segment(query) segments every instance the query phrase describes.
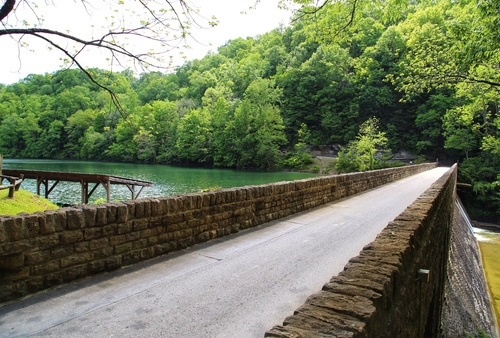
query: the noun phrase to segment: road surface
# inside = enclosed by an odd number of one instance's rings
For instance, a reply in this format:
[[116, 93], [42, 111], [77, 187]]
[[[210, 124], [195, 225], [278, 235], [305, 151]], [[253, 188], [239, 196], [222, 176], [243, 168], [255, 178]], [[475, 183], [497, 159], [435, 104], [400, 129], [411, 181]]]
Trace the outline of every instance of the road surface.
[[308, 296], [320, 290], [323, 284], [341, 271], [349, 259], [357, 255], [365, 245], [371, 242], [382, 229], [449, 169], [437, 168], [319, 208], [188, 249], [178, 253], [171, 254], [110, 273], [104, 274], [46, 292], [0, 308], [0, 337], [191, 337], [262, 337], [266, 331], [279, 324], [306, 300]]

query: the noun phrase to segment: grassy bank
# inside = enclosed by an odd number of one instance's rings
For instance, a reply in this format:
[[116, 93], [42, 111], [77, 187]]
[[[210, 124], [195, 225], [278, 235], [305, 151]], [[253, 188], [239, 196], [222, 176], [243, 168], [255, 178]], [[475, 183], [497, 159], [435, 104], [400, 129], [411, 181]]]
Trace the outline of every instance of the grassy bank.
[[483, 259], [483, 263], [487, 280], [488, 285], [492, 296], [496, 314], [497, 320], [500, 324], [500, 261], [498, 258], [498, 252], [500, 248], [500, 243], [495, 243], [481, 242], [479, 243]]
[[8, 197], [8, 189], [4, 190], [0, 190], [0, 215], [15, 215], [22, 212], [31, 213], [38, 211], [53, 210], [60, 208], [46, 199], [25, 190], [21, 190], [17, 191], [12, 199]]
[[500, 249], [500, 233], [481, 233], [481, 237], [479, 239], [479, 246], [481, 251], [485, 273], [488, 285], [492, 298], [497, 320], [497, 323], [500, 323], [500, 261], [498, 258], [498, 253]]

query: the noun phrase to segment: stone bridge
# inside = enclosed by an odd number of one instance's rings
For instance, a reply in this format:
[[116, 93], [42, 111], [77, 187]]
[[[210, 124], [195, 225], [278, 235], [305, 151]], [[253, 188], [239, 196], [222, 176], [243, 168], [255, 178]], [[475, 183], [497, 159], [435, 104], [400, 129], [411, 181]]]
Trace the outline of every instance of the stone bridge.
[[[424, 164], [382, 170], [239, 188], [178, 196], [63, 209], [41, 213], [0, 218], [0, 302], [13, 301], [30, 294], [92, 275], [112, 270], [182, 249], [319, 206], [431, 168], [438, 164]], [[382, 231], [374, 242], [366, 246], [358, 256], [351, 259], [342, 273], [334, 277], [281, 325], [271, 328], [265, 335], [270, 337], [454, 337], [456, 333], [484, 331], [496, 335], [476, 243], [456, 205], [456, 167], [453, 167], [408, 208]]]

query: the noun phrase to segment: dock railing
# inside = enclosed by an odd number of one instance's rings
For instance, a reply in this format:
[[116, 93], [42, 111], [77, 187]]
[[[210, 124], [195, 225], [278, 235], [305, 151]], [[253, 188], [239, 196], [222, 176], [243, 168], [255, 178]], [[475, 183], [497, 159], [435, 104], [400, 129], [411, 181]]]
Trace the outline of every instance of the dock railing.
[[[20, 175], [19, 177], [8, 176], [2, 174], [2, 165], [3, 157], [1, 153], [0, 156], [0, 190], [10, 189], [9, 190], [8, 198], [13, 198], [14, 196], [14, 192], [19, 190], [20, 186], [24, 179], [24, 175]], [[4, 178], [7, 181], [10, 183], [6, 185], [3, 185]]]

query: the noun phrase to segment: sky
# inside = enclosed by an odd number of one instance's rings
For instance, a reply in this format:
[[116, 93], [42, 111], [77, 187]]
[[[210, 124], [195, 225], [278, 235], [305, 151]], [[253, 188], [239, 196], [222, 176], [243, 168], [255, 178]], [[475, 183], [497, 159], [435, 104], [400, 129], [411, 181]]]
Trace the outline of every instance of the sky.
[[[200, 9], [202, 15], [209, 18], [213, 15], [219, 20], [219, 24], [214, 28], [204, 29], [194, 29], [193, 34], [197, 41], [190, 41], [190, 49], [183, 51], [187, 59], [200, 59], [210, 51], [216, 52], [218, 47], [224, 44], [230, 39], [252, 37], [268, 32], [282, 24], [289, 24], [290, 12], [278, 9], [278, 0], [261, 0], [256, 9], [247, 10], [255, 4], [255, 0], [190, 0], [191, 4]], [[48, 49], [47, 43], [35, 38], [24, 38], [23, 41], [29, 45], [20, 48], [18, 42], [7, 36], [0, 36], [1, 55], [0, 70], [0, 83], [9, 84], [16, 82], [30, 74], [41, 74], [54, 72], [62, 67], [61, 55], [58, 51]], [[90, 9], [91, 15], [84, 10], [78, 1], [56, 0], [48, 2], [53, 5], [46, 5], [45, 1], [40, 2], [40, 6], [37, 10], [37, 14], [45, 19], [43, 27], [65, 32], [69, 31], [72, 35], [88, 34], [99, 25], [99, 21], [104, 19], [101, 15], [106, 12], [99, 8]], [[104, 69], [110, 69], [105, 53], [89, 52], [81, 60], [86, 67], [96, 67]], [[26, 19], [29, 23], [36, 22], [29, 7], [18, 7], [17, 13], [18, 19]], [[167, 54], [174, 59], [174, 66], [180, 66], [186, 61], [179, 52], [172, 51]], [[120, 70], [114, 66], [113, 70]]]

